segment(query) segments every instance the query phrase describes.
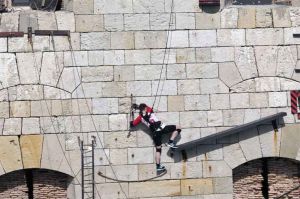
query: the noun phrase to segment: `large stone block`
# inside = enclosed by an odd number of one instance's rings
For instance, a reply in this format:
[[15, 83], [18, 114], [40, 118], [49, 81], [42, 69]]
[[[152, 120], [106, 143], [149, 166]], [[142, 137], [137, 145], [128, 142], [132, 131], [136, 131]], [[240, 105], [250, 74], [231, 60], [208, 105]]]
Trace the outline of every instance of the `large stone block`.
[[166, 47], [167, 37], [167, 32], [161, 31], [146, 31], [140, 32], [140, 31], [135, 33], [135, 39], [134, 37], [135, 43], [135, 47], [136, 49], [145, 48], [164, 48]]
[[242, 78], [238, 69], [235, 63], [233, 62], [228, 62], [226, 63], [220, 63], [219, 66], [219, 76], [220, 80], [221, 80], [229, 87], [230, 87], [242, 81]]
[[179, 80], [178, 83], [178, 94], [200, 94], [200, 85], [199, 80], [195, 79], [196, 80]]
[[133, 3], [133, 12], [136, 13], [157, 13], [164, 12], [164, 1], [156, 0], [134, 0]]
[[179, 63], [195, 63], [196, 61], [195, 53], [195, 49], [193, 48], [183, 48], [181, 49], [176, 49], [176, 62]]
[[54, 12], [50, 12], [38, 11], [38, 25], [40, 30], [57, 30], [57, 26], [55, 14]]
[[181, 162], [179, 163], [175, 163], [170, 166], [171, 175], [171, 179], [176, 179], [195, 178], [202, 178], [202, 162]]
[[172, 112], [177, 111], [183, 111], [184, 109], [184, 100], [183, 96], [168, 96], [168, 111]]
[[67, 99], [71, 98], [71, 93], [65, 91], [60, 89], [48, 86], [44, 86], [44, 99]]
[[103, 65], [104, 63], [104, 52], [102, 51], [88, 51], [88, 65], [91, 66], [96, 66]]
[[263, 28], [261, 29], [247, 29], [246, 31], [247, 45], [281, 45], [284, 43], [283, 38], [283, 29], [277, 28], [272, 29], [268, 28]]
[[298, 158], [298, 153], [300, 146], [299, 147], [300, 141], [299, 143], [300, 137], [298, 133], [299, 131], [299, 125], [297, 124], [292, 124], [290, 125], [286, 125], [286, 126], [282, 128], [282, 133], [280, 151], [280, 155], [281, 157], [285, 157], [293, 159]]
[[43, 100], [44, 101], [31, 101], [31, 115], [32, 117], [43, 116], [50, 116], [51, 114], [51, 101], [47, 101]]
[[75, 16], [76, 26], [76, 32], [96, 32], [103, 31], [104, 29], [104, 22], [103, 15], [77, 15]]
[[187, 74], [187, 78], [195, 79], [196, 78], [217, 78], [218, 76], [218, 64], [214, 63], [208, 63], [204, 64], [198, 63], [200, 64], [187, 64], [186, 66]]
[[255, 79], [255, 83], [256, 89], [257, 92], [272, 91], [280, 91], [280, 80], [278, 78], [272, 77], [263, 77]]
[[230, 100], [231, 108], [249, 108], [249, 94], [247, 93], [232, 93], [234, 94], [230, 94]]
[[127, 131], [124, 131], [120, 132], [105, 132], [104, 135], [104, 144], [105, 148], [121, 148], [136, 147], [137, 145], [137, 141], [136, 132], [132, 132], [130, 137], [129, 138], [127, 137], [128, 133]]
[[131, 82], [127, 82], [127, 96], [130, 96], [132, 94], [134, 96], [151, 96], [152, 93], [151, 88], [151, 81], [135, 81]]
[[128, 66], [114, 66], [114, 81], [133, 81], [135, 78], [135, 68], [134, 66], [130, 66], [126, 65]]
[[112, 32], [111, 35], [111, 48], [114, 49], [133, 49], [134, 47], [134, 33], [132, 32]]
[[19, 16], [20, 12], [11, 12], [9, 13], [3, 13], [1, 16], [0, 30], [6, 32], [18, 32], [19, 24]]
[[104, 18], [105, 30], [110, 31], [120, 31], [124, 30], [124, 19], [123, 14], [110, 14], [108, 15], [104, 15]]
[[255, 20], [256, 10], [255, 8], [239, 8], [239, 13], [238, 24], [238, 28], [255, 28], [256, 22]]
[[[158, 96], [156, 97], [136, 97], [135, 99], [135, 103], [139, 104], [141, 103], [145, 103], [149, 105], [150, 106], [154, 105], [153, 109], [157, 112], [164, 112], [168, 110], [168, 104], [167, 100], [168, 96]], [[154, 104], [154, 102], [156, 98], [156, 103]], [[125, 112], [128, 113], [128, 112], [129, 111]]]
[[190, 110], [209, 110], [210, 108], [210, 102], [209, 95], [188, 95], [184, 96], [184, 106], [185, 110], [189, 111]]
[[133, 12], [133, 8], [132, 1], [130, 0], [94, 0], [94, 13], [97, 14], [101, 14], [120, 13], [131, 13]]
[[232, 174], [232, 170], [229, 166], [224, 160], [214, 161], [209, 161], [205, 160], [204, 162], [203, 160], [203, 177], [205, 178], [218, 177], [222, 177], [231, 176]]
[[79, 67], [73, 67], [69, 68], [64, 68], [64, 69], [61, 74], [61, 76], [57, 85], [57, 87], [63, 89], [61, 90], [65, 90], [68, 92], [73, 93], [73, 92], [80, 84], [82, 79], [81, 76], [81, 68]]
[[215, 46], [217, 45], [216, 30], [193, 30], [189, 31], [189, 39], [190, 47], [208, 47]]
[[234, 48], [232, 47], [221, 47], [217, 48], [212, 48], [211, 51], [212, 62], [225, 62], [234, 61]]
[[[178, 140], [177, 144], [181, 144], [193, 141], [194, 140], [200, 139], [201, 135], [200, 134], [200, 128], [188, 128], [190, 129], [185, 129], [181, 132], [180, 136], [180, 140]], [[189, 162], [191, 160], [192, 161], [197, 160], [192, 158], [190, 160], [189, 158]], [[189, 153], [192, 151], [190, 150], [187, 152]], [[202, 171], [200, 172], [201, 174], [202, 176]], [[185, 166], [187, 165], [182, 165]]]
[[92, 32], [90, 33], [82, 33], [81, 36], [81, 49], [86, 50], [92, 50], [105, 49], [109, 49], [110, 47], [110, 33], [104, 32]]
[[19, 27], [19, 31], [22, 31], [26, 33], [28, 32], [28, 27], [31, 27], [34, 32], [37, 28], [38, 30], [38, 21], [37, 12], [33, 11], [26, 12], [25, 10], [25, 12], [21, 12], [20, 14]]
[[[223, 160], [223, 152], [222, 145], [218, 144], [205, 144], [197, 146], [197, 161], [201, 161], [206, 160], [204, 161], [211, 160], [215, 160], [213, 161], [219, 160]], [[207, 135], [201, 135], [204, 137]], [[208, 166], [206, 165], [205, 165], [203, 166]]]
[[202, 11], [201, 8], [200, 8], [197, 0], [193, 0], [188, 2], [186, 2], [182, 0], [174, 0], [173, 4], [173, 8], [172, 5], [172, 0], [166, 0], [165, 3], [165, 11], [167, 12], [171, 12], [169, 11], [173, 10], [173, 12], [200, 12]]
[[40, 125], [39, 118], [23, 118], [22, 125], [22, 132], [23, 136], [25, 134], [40, 134]]
[[270, 157], [279, 156], [281, 144], [281, 137], [282, 133], [280, 128], [278, 132], [277, 132], [273, 129], [272, 125], [262, 125], [258, 127], [259, 136], [262, 154], [263, 157]]
[[130, 51], [125, 51], [125, 64], [150, 64], [150, 50], [128, 50]]
[[244, 46], [246, 42], [245, 34], [245, 30], [243, 29], [218, 29], [217, 32], [217, 36], [218, 46]]
[[[129, 186], [129, 197], [134, 197], [132, 198], [141, 197], [151, 197], [168, 196], [172, 195], [172, 196], [181, 194], [180, 193], [180, 181], [178, 180], [171, 180], [167, 181], [156, 181], [148, 182], [134, 183], [130, 183]], [[164, 187], [164, 189], [161, 188]]]
[[70, 51], [66, 51], [68, 52], [64, 52], [64, 66], [88, 66], [88, 52], [86, 51], [74, 51], [76, 52]]
[[18, 170], [23, 169], [23, 165], [22, 160], [20, 148], [19, 139], [17, 136], [1, 136], [0, 141], [0, 152], [1, 166], [5, 172], [9, 172]]
[[166, 71], [165, 67], [160, 65], [137, 65], [136, 67], [135, 65], [135, 70], [134, 74], [135, 76], [135, 80], [157, 80], [161, 78], [161, 79], [165, 79], [165, 75]]
[[150, 28], [150, 23], [149, 14], [125, 14], [124, 17], [124, 26], [126, 31], [135, 30], [149, 30]]
[[202, 12], [204, 13], [196, 13], [196, 28], [199, 29], [215, 29], [220, 28], [220, 13], [216, 13], [212, 14], [210, 13], [206, 13]]
[[170, 15], [170, 13], [153, 13], [151, 14], [150, 15], [150, 29], [153, 30], [167, 30], [171, 29], [171, 30], [175, 29], [175, 14]]
[[18, 70], [20, 77], [20, 82], [23, 84], [35, 84], [39, 83], [39, 73], [41, 66], [42, 53], [17, 53], [17, 57], [16, 55], [17, 60]]
[[86, 1], [79, 0], [75, 0], [71, 3], [73, 4], [73, 9], [71, 9], [75, 12], [73, 13], [80, 14], [93, 14], [94, 12], [94, 1], [92, 0], [84, 0]]
[[7, 38], [0, 38], [0, 52], [7, 52], [8, 48], [7, 43]]
[[81, 116], [81, 131], [86, 132], [94, 132], [107, 131], [109, 130], [108, 123], [108, 116], [106, 115], [88, 115], [84, 116]]
[[243, 124], [244, 116], [244, 110], [240, 109], [236, 109], [238, 110], [223, 110], [224, 127], [225, 126], [230, 126], [239, 125]]
[[222, 10], [221, 15], [221, 28], [237, 28], [238, 24], [238, 9], [236, 8], [229, 8], [231, 9], [226, 9]]
[[30, 115], [30, 109], [31, 111], [30, 102], [28, 101], [14, 101], [16, 102], [11, 102], [10, 105], [10, 116], [13, 117], [29, 117]]
[[22, 158], [24, 169], [33, 168], [41, 168], [42, 149], [43, 145], [43, 136], [41, 135], [27, 135], [25, 136], [21, 136], [20, 139], [20, 145], [22, 156]]
[[104, 51], [104, 64], [107, 65], [123, 65], [125, 62], [125, 57], [124, 53], [125, 54], [124, 50], [115, 50], [111, 51]]
[[128, 163], [131, 164], [140, 164], [153, 163], [154, 161], [154, 152], [153, 147], [148, 147], [146, 148], [128, 148]]
[[207, 125], [207, 113], [203, 111], [192, 111], [188, 112], [181, 112], [180, 115], [180, 125], [182, 128], [199, 127], [206, 127]]
[[238, 69], [243, 79], [247, 79], [258, 76], [256, 65], [256, 61], [254, 51], [255, 50], [251, 47], [240, 47], [235, 49], [235, 62]]
[[222, 82], [218, 79], [200, 79], [200, 88], [201, 94], [206, 94], [223, 93], [227, 93], [229, 92], [229, 88]]
[[212, 194], [213, 192], [213, 184], [212, 179], [184, 179], [182, 180], [181, 181], [181, 194], [184, 195], [195, 195]]
[[[97, 184], [97, 191], [98, 189], [100, 194], [101, 192], [101, 197], [107, 199], [113, 199], [117, 198], [124, 199], [128, 197], [128, 183], [120, 183], [122, 184], [114, 183], [107, 183], [103, 184]], [[125, 195], [124, 193], [125, 191]]]
[[287, 93], [285, 92], [269, 92], [269, 106], [272, 107], [283, 107], [287, 106]]
[[55, 12], [57, 25], [59, 31], [60, 30], [70, 30], [71, 32], [75, 32], [75, 18], [74, 13], [70, 12], [58, 11], [60, 12]]
[[196, 51], [196, 61], [199, 62], [211, 62], [211, 49], [209, 48], [197, 48]]
[[93, 114], [107, 114], [118, 113], [118, 99], [116, 98], [101, 98], [97, 99], [92, 99], [92, 104]]
[[293, 27], [296, 27], [300, 25], [299, 18], [300, 20], [300, 9], [298, 7], [294, 7], [289, 9], [290, 13], [290, 17], [291, 21]]
[[3, 118], [9, 118], [10, 116], [10, 112], [9, 103], [7, 102], [1, 102], [0, 105], [0, 117]]
[[[156, 167], [156, 165], [154, 164], [139, 164], [138, 167], [139, 176], [139, 180], [142, 180], [150, 178], [157, 176]], [[171, 172], [167, 172], [164, 176], [158, 177], [157, 180], [163, 180], [170, 179], [171, 174], [169, 173]], [[163, 164], [165, 165], [167, 170], [170, 171], [170, 165], [168, 164]]]
[[21, 133], [21, 127], [22, 129], [21, 123], [22, 119], [20, 118], [8, 118], [10, 119], [5, 119], [3, 131], [3, 135], [20, 135]]
[[169, 125], [179, 125], [179, 119], [180, 121], [179, 114], [178, 112], [159, 112], [161, 113], [157, 113], [157, 116], [164, 124]]
[[175, 50], [157, 49], [151, 49], [151, 64], [167, 64], [165, 63], [172, 64], [177, 64], [176, 55], [177, 57], [176, 52]]
[[125, 114], [120, 114], [118, 115], [110, 115], [109, 118], [109, 129], [113, 131], [122, 130], [127, 130], [128, 123], [127, 119], [127, 115]]
[[256, 9], [256, 27], [262, 28], [265, 27], [272, 27], [273, 23], [272, 14], [272, 12], [270, 8], [259, 8], [261, 9]]
[[167, 68], [167, 78], [170, 79], [185, 79], [186, 77], [186, 66], [183, 64], [171, 64], [173, 65], [168, 65]]
[[102, 91], [103, 97], [125, 97], [126, 95], [126, 83], [124, 82], [104, 82], [102, 85]]
[[260, 141], [258, 136], [258, 132], [256, 128], [254, 128], [252, 129], [246, 130], [245, 132], [241, 132], [239, 135], [239, 144], [247, 161], [249, 161], [263, 157], [262, 156], [260, 144]]
[[233, 191], [233, 181], [232, 177], [224, 177], [222, 178], [215, 178], [213, 179], [214, 189], [214, 193], [222, 194], [227, 193], [232, 193]]
[[[152, 95], [154, 96], [161, 93], [161, 94], [166, 95], [177, 95], [177, 81], [175, 80], [165, 80], [164, 82], [160, 82], [158, 85], [159, 82], [157, 81], [153, 81], [152, 84]], [[158, 90], [158, 94], [157, 92]]]
[[229, 109], [230, 105], [229, 96], [229, 94], [212, 94], [211, 97], [211, 109], [215, 110], [222, 109]]
[[127, 150], [129, 149], [110, 149], [110, 160], [111, 164], [118, 165], [123, 165], [128, 164], [127, 155]]
[[[114, 166], [110, 167], [111, 166], [106, 166], [105, 171], [107, 172], [105, 173], [107, 176], [111, 176], [113, 178], [117, 178], [117, 179], [133, 181], [134, 180], [138, 180], [138, 166], [136, 165], [116, 165], [118, 166]], [[125, 155], [124, 153], [123, 155]]]
[[81, 69], [82, 77], [82, 82], [90, 82], [107, 81], [112, 81], [113, 79], [113, 66], [102, 66], [98, 67], [85, 67]]
[[189, 47], [189, 35], [188, 31], [187, 31], [176, 30], [169, 33], [172, 36], [169, 36], [168, 44], [167, 46], [172, 48], [176, 48]]
[[176, 29], [195, 29], [195, 13], [176, 13]]
[[42, 84], [45, 84], [51, 86], [56, 86], [64, 66], [63, 63], [63, 55], [62, 53], [58, 53], [47, 52], [43, 53], [42, 65], [40, 75], [40, 80]]
[[15, 55], [10, 53], [3, 53], [1, 54], [0, 55], [0, 65], [2, 66], [0, 69], [0, 76], [1, 86], [5, 88], [6, 87], [12, 86], [16, 85], [20, 83], [16, 61]]
[[220, 110], [218, 111], [208, 111], [208, 126], [222, 126], [223, 124], [223, 120], [222, 111]]
[[224, 156], [224, 160], [232, 169], [235, 168], [240, 165], [246, 162], [246, 160], [242, 150], [239, 144], [237, 143], [238, 144], [233, 144], [226, 146], [223, 148]]
[[272, 11], [273, 23], [274, 27], [291, 27], [290, 13], [288, 8], [282, 7], [284, 8], [273, 8]]
[[251, 93], [249, 94], [250, 98], [250, 107], [253, 108], [257, 108], [268, 107], [269, 102], [268, 98], [268, 94], [266, 93]]

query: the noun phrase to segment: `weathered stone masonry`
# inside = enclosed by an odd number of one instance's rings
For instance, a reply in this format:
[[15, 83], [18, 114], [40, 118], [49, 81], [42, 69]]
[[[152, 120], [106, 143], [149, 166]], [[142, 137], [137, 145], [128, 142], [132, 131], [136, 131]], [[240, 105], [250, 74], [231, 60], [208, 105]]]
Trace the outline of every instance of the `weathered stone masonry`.
[[[141, 130], [136, 131], [127, 139], [131, 93], [137, 103], [153, 103], [163, 62], [168, 64], [163, 69], [164, 86], [160, 85], [160, 103], [154, 106], [158, 116], [164, 123], [177, 124], [183, 128], [180, 144], [218, 132], [222, 130], [279, 112], [288, 112], [277, 133], [269, 123], [239, 134], [207, 143], [187, 152], [187, 161], [174, 162], [174, 158], [181, 160], [180, 154], [170, 158], [167, 147], [163, 147], [162, 163], [168, 168], [168, 174], [156, 180], [140, 183], [120, 183], [128, 198], [182, 199], [189, 198], [233, 198], [233, 169], [248, 161], [265, 157], [284, 157], [299, 161], [300, 129], [296, 116], [290, 114], [290, 90], [300, 90], [299, 75], [293, 71], [298, 67], [300, 38], [293, 38], [293, 33], [300, 33], [300, 8], [294, 6], [262, 7], [228, 7], [213, 14], [205, 13], [198, 5], [198, 0], [174, 0], [170, 36], [167, 41], [172, 0], [74, 0], [65, 11], [50, 12], [36, 11], [22, 11], [1, 14], [0, 31], [26, 31], [29, 25], [35, 30], [71, 30], [70, 43], [67, 37], [54, 37], [33, 35], [33, 46], [28, 42], [27, 34], [22, 38], [0, 38], [0, 133], [0, 174], [31, 168], [40, 168], [59, 171], [75, 178], [68, 188], [68, 198], [80, 198], [80, 154], [77, 137], [84, 138], [86, 142], [91, 140], [91, 136], [96, 135], [97, 141], [95, 169], [113, 178], [113, 173], [107, 162], [111, 162], [118, 178], [125, 180], [142, 180], [156, 175], [154, 161], [154, 150], [151, 137]], [[119, 184], [96, 175], [97, 189], [102, 198], [108, 199], [125, 198]], [[166, 53], [167, 61], [163, 61], [166, 43], [168, 43]], [[276, 194], [280, 194], [280, 189], [275, 189]], [[73, 166], [70, 170], [68, 162]]]

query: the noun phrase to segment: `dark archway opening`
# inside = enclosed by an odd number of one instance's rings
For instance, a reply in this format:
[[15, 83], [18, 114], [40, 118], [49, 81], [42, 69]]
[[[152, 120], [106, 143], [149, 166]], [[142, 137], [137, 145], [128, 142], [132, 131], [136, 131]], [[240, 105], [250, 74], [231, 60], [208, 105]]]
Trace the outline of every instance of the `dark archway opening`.
[[8, 173], [4, 175], [0, 176], [0, 198], [24, 198], [28, 199], [51, 198], [67, 198], [67, 190], [72, 180], [72, 177], [66, 174], [55, 171], [43, 169], [27, 169], [23, 170], [20, 170]]
[[294, 198], [292, 199], [300, 198], [300, 163], [296, 161], [290, 159], [284, 158], [263, 158], [261, 159], [253, 160], [241, 165], [233, 170], [233, 190], [235, 199], [260, 198], [276, 198], [285, 194], [285, 198]]

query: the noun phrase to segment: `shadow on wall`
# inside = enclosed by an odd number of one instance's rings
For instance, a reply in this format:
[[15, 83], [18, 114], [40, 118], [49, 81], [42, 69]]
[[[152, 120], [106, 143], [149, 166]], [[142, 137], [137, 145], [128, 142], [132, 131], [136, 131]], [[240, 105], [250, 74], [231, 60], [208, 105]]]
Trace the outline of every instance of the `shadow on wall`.
[[[278, 140], [278, 133], [275, 129], [271, 122], [269, 122], [269, 123], [257, 125], [256, 128], [246, 129], [248, 130], [231, 135], [220, 138], [214, 138], [208, 139], [206, 143], [204, 144], [197, 145], [196, 147], [190, 149], [179, 151], [180, 150], [176, 151], [169, 150], [167, 154], [168, 156], [173, 158], [175, 162], [186, 161], [187, 159], [202, 155], [206, 156], [207, 158], [207, 153], [217, 150], [230, 145], [262, 135], [266, 133], [273, 132], [274, 132], [273, 141], [273, 142], [275, 146], [274, 148], [278, 148], [281, 146], [277, 146]], [[281, 128], [285, 126], [283, 119], [284, 118], [280, 118], [278, 122], [279, 122], [279, 124], [277, 128]], [[181, 132], [184, 133], [184, 130]]]

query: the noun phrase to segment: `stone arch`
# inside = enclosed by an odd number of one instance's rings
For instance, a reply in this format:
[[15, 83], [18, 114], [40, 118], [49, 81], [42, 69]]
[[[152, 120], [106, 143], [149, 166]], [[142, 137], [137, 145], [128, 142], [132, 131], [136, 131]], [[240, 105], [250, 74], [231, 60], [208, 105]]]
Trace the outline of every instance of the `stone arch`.
[[13, 198], [11, 197], [24, 198], [67, 198], [68, 192], [68, 188], [71, 183], [73, 179], [70, 175], [56, 171], [52, 170], [44, 169], [23, 169], [21, 170], [16, 170], [5, 174], [0, 177], [0, 198]]
[[251, 129], [245, 131], [238, 134], [238, 142], [233, 144], [229, 144], [223, 147], [224, 160], [232, 170], [239, 166], [243, 164], [252, 160], [263, 158], [276, 157], [287, 158], [299, 161], [300, 159], [300, 138], [299, 134], [300, 128], [300, 124], [281, 124], [277, 130], [270, 124], [264, 124]]
[[[274, 157], [270, 158], [263, 158], [252, 160], [241, 165], [233, 169], [233, 198], [274, 198], [282, 195], [283, 194], [287, 193], [288, 198], [298, 198], [300, 194], [300, 188], [298, 188], [300, 185], [300, 161], [295, 160], [287, 158]], [[295, 188], [297, 189], [293, 190]]]
[[290, 78], [273, 76], [274, 77], [269, 76], [271, 77], [257, 77], [243, 80], [231, 86], [230, 89], [231, 92], [257, 92], [280, 91], [298, 90], [300, 88], [300, 84], [299, 80], [294, 79]]

